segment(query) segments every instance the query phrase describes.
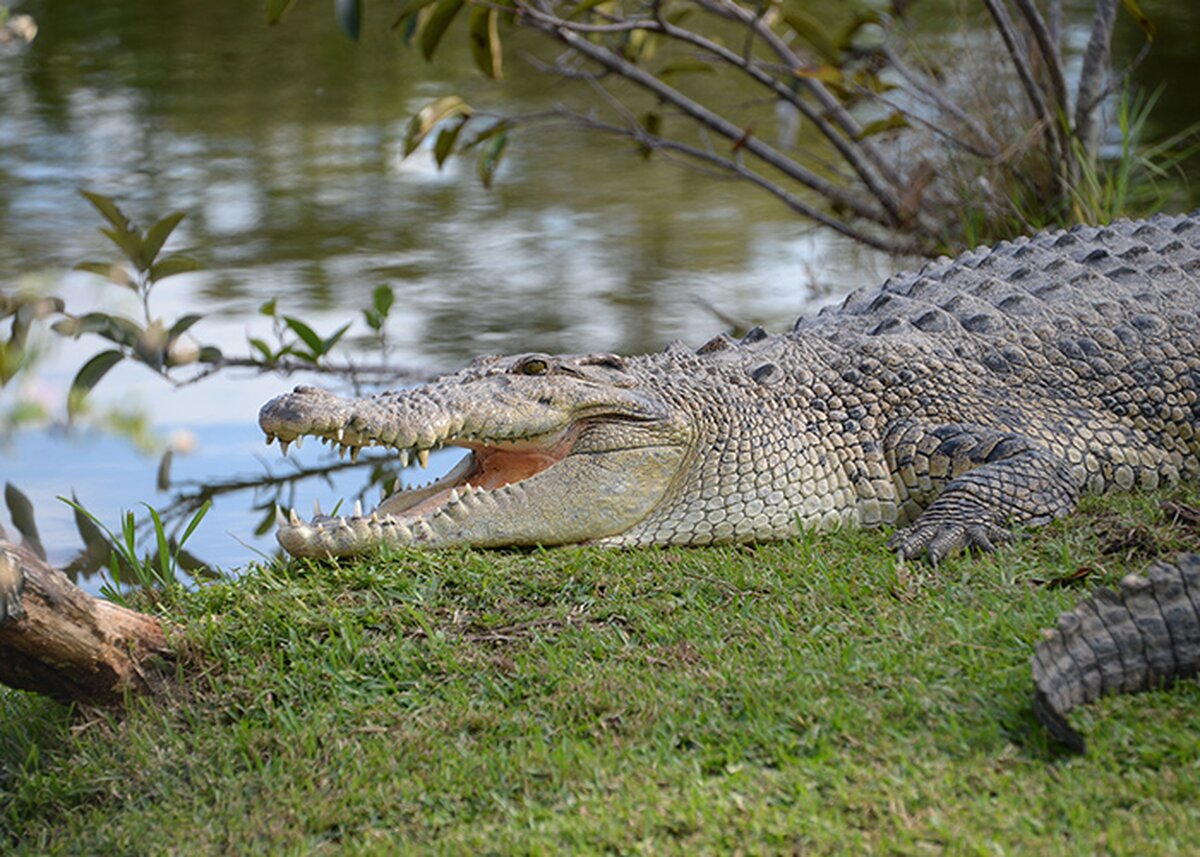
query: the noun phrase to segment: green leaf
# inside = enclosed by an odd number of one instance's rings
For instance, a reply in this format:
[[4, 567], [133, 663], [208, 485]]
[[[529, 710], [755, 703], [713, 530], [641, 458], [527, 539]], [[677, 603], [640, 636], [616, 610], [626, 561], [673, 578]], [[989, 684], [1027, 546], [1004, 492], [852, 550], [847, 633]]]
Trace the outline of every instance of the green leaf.
[[170, 488], [171, 480], [170, 475], [171, 467], [173, 460], [173, 450], [167, 449], [160, 460], [156, 475], [156, 486], [158, 491], [165, 492]]
[[257, 338], [248, 338], [249, 344], [261, 354], [264, 361], [268, 363], [274, 363], [276, 358], [268, 344], [264, 340]]
[[26, 495], [9, 482], [5, 483], [5, 500], [13, 525], [21, 535], [24, 541], [41, 559], [45, 560], [47, 556], [38, 533], [33, 505]]
[[380, 285], [373, 291], [372, 298], [372, 304], [374, 308], [381, 316], [386, 317], [388, 316], [395, 300], [394, 290], [390, 286], [384, 285]]
[[92, 204], [109, 223], [119, 232], [129, 232], [132, 228], [129, 220], [112, 198], [107, 196], [80, 189], [79, 193]]
[[267, 21], [269, 25], [276, 25], [295, 0], [267, 0]]
[[68, 415], [72, 418], [77, 414], [86, 396], [103, 377], [110, 370], [125, 357], [119, 350], [108, 350], [99, 353], [89, 360], [79, 371], [73, 380], [68, 398]]
[[177, 338], [185, 332], [192, 326], [203, 318], [204, 314], [188, 314], [178, 318], [168, 331], [168, 340], [172, 341]]
[[462, 116], [459, 121], [442, 129], [439, 133], [434, 146], [434, 157], [439, 168], [443, 166], [444, 162], [451, 155], [455, 143], [460, 133], [470, 118], [469, 116]]
[[110, 229], [102, 226], [99, 231], [106, 236], [113, 244], [119, 248], [126, 257], [139, 271], [146, 269], [139, 264], [142, 254], [142, 235], [135, 230], [127, 231]]
[[186, 217], [186, 212], [173, 212], [160, 219], [147, 230], [142, 248], [143, 256], [143, 268], [149, 267], [153, 264], [166, 241], [182, 219]]
[[464, 0], [440, 0], [420, 31], [420, 48], [425, 60], [430, 61], [447, 29], [459, 12], [464, 4]]
[[420, 11], [424, 8], [438, 1], [436, 0], [400, 0], [397, 11], [397, 18], [393, 25], [393, 29], [399, 26], [404, 19]]
[[153, 264], [148, 271], [151, 282], [155, 282], [178, 274], [202, 270], [202, 265], [196, 260], [190, 257], [175, 255], [171, 255]]
[[811, 15], [801, 10], [795, 9], [789, 11], [785, 11], [782, 16], [785, 23], [802, 39], [809, 44], [824, 61], [835, 66], [840, 66], [842, 62], [842, 54], [835, 41], [826, 31], [819, 21]]
[[863, 126], [856, 138], [860, 140], [870, 136], [892, 130], [909, 127], [909, 123], [903, 114], [899, 112], [894, 112], [885, 118], [868, 123]]
[[[113, 274], [114, 269], [122, 269], [119, 264], [108, 262], [102, 262], [86, 261], [75, 264], [71, 270], [91, 272], [107, 279], [114, 279]], [[124, 279], [128, 279], [127, 273]]]
[[199, 351], [198, 358], [200, 362], [212, 364], [220, 362], [224, 357], [220, 349], [214, 346], [202, 346]]
[[94, 517], [80, 506], [76, 496], [72, 493], [72, 501], [68, 504], [72, 506], [75, 524], [86, 550], [89, 555], [102, 561], [108, 558], [111, 551], [111, 544]]
[[335, 15], [339, 24], [345, 33], [353, 40], [357, 41], [359, 37], [362, 17], [362, 0], [335, 0]]
[[715, 73], [716, 69], [711, 63], [692, 57], [683, 57], [667, 63], [658, 72], [659, 77], [665, 79], [676, 75], [700, 73]]
[[[662, 118], [661, 114], [655, 111], [650, 111], [641, 116], [641, 123], [649, 135], [658, 136], [661, 130]], [[639, 153], [643, 159], [648, 159], [653, 153], [653, 146], [646, 144], [639, 144]]]
[[460, 152], [466, 152], [478, 146], [482, 143], [499, 135], [503, 134], [516, 124], [510, 120], [500, 120], [487, 127], [472, 139], [465, 143], [460, 148]]
[[320, 337], [314, 332], [312, 328], [299, 319], [285, 315], [283, 319], [285, 323], [308, 347], [313, 356], [320, 356], [323, 342]]
[[1156, 37], [1157, 29], [1154, 23], [1142, 10], [1136, 0], [1122, 0], [1122, 4], [1127, 12], [1136, 22], [1145, 34], [1147, 42], [1152, 43]]
[[277, 298], [272, 298], [262, 304], [258, 309], [259, 314], [270, 317], [274, 317], [276, 315], [277, 307]]
[[837, 40], [838, 49], [845, 51], [853, 47], [854, 40], [860, 30], [865, 26], [871, 24], [883, 26], [885, 22], [884, 16], [877, 11], [870, 10], [857, 13], [843, 29]]
[[507, 141], [507, 134], [499, 134], [481, 154], [479, 161], [478, 172], [481, 181], [485, 188], [490, 189], [496, 172], [500, 164]]
[[502, 45], [500, 39], [498, 25], [499, 16], [496, 8], [484, 6], [474, 6], [471, 11], [468, 24], [468, 38], [473, 60], [478, 68], [487, 76], [493, 79], [500, 79], [502, 75]]
[[424, 107], [410, 120], [406, 136], [404, 153], [406, 157], [417, 149], [429, 132], [440, 122], [456, 115], [470, 116], [473, 112], [472, 108], [458, 96], [445, 96]]
[[320, 353], [322, 355], [328, 354], [336, 344], [344, 335], [351, 325], [351, 323], [346, 323], [322, 342], [322, 347]]
[[182, 548], [199, 525], [213, 505], [211, 499], [206, 499], [202, 505], [195, 513], [180, 537], [178, 543], [178, 547]]

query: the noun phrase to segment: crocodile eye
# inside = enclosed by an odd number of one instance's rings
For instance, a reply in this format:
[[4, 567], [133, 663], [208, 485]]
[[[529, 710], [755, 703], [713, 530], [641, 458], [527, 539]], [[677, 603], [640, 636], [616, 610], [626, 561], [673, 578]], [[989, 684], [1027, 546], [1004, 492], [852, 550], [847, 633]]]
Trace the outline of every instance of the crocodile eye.
[[549, 365], [547, 361], [541, 358], [534, 357], [527, 359], [520, 364], [518, 370], [521, 374], [528, 375], [543, 375], [548, 373], [549, 369]]

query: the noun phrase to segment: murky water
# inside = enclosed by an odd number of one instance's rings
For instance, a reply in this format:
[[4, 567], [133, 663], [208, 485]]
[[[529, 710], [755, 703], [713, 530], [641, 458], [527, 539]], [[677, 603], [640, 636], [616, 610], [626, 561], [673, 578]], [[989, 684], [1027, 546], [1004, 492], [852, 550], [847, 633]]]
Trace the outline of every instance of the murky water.
[[[470, 161], [438, 171], [428, 153], [402, 158], [406, 122], [416, 108], [451, 89], [486, 107], [511, 112], [540, 110], [578, 94], [511, 59], [503, 87], [485, 84], [472, 70], [459, 39], [432, 65], [397, 44], [384, 23], [391, 6], [367, 4], [371, 17], [358, 46], [340, 36], [325, 4], [301, 3], [277, 29], [264, 26], [262, 3], [231, 0], [211, 3], [48, 0], [22, 4], [42, 29], [29, 50], [0, 52], [0, 275], [5, 283], [60, 294], [76, 313], [94, 307], [140, 312], [129, 293], [69, 268], [82, 259], [111, 257], [78, 187], [113, 195], [141, 222], [174, 209], [189, 212], [171, 245], [200, 257], [207, 270], [165, 282], [154, 298], [154, 311], [170, 319], [187, 312], [208, 312], [195, 336], [232, 354], [247, 352], [246, 336], [270, 337], [271, 323], [255, 309], [270, 298], [326, 333], [359, 316], [377, 285], [389, 285], [398, 298], [388, 326], [389, 362], [424, 370], [452, 368], [480, 352], [608, 350], [634, 352], [656, 349], [675, 337], [697, 344], [726, 325], [714, 313], [775, 328], [860, 284], [878, 280], [899, 264], [799, 222], [780, 205], [750, 188], [679, 168], [658, 157], [647, 162], [619, 143], [566, 128], [513, 139], [494, 191], [481, 188]], [[96, 389], [95, 406], [149, 413], [158, 437], [180, 430], [194, 436], [194, 451], [174, 458], [174, 491], [190, 489], [187, 481], [288, 471], [262, 444], [253, 419], [260, 403], [297, 379], [228, 375], [176, 390], [143, 368], [121, 365]], [[172, 501], [154, 488], [157, 459], [110, 435], [39, 428], [7, 431], [0, 446], [0, 475], [32, 497], [52, 560], [65, 561], [79, 546], [70, 510], [53, 497], [71, 493], [112, 526], [120, 509]], [[1200, 25], [1194, 4], [1142, 2], [1159, 24], [1161, 38], [1137, 75], [1146, 80], [1169, 79], [1152, 131], [1160, 134], [1200, 116], [1195, 47]], [[254, 536], [256, 498], [245, 492], [222, 497], [191, 545], [200, 557], [223, 566], [239, 565], [274, 543]], [[72, 373], [100, 345], [54, 340], [36, 383], [0, 392], [0, 408], [24, 397], [60, 406]], [[326, 509], [362, 485], [362, 471], [301, 487], [306, 504], [318, 495]], [[382, 356], [360, 320], [352, 330], [366, 361]], [[1135, 52], [1142, 36], [1125, 20], [1118, 37], [1121, 53]], [[431, 473], [450, 467], [453, 455], [435, 456]], [[305, 449], [301, 462], [321, 464], [318, 449]]]

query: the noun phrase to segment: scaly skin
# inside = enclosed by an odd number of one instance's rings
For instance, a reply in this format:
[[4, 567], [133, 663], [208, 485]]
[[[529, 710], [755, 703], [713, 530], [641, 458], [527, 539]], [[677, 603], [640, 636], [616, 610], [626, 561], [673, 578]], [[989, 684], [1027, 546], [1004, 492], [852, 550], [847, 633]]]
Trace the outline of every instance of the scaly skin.
[[1121, 581], [1118, 593], [1103, 587], [1059, 618], [1055, 629], [1046, 630], [1044, 640], [1038, 645], [1032, 662], [1035, 689], [1034, 710], [1051, 735], [1077, 753], [1085, 751], [1085, 740], [1066, 720], [1067, 713], [1077, 705], [1089, 703], [1106, 694], [1136, 692], [1167, 685], [1200, 672], [1200, 555], [1189, 554], [1173, 565], [1153, 564], [1145, 577], [1130, 575]]
[[305, 386], [265, 404], [259, 420], [270, 441], [313, 435], [348, 446], [383, 445], [422, 459], [443, 443], [473, 450], [457, 471], [431, 488], [394, 495], [370, 515], [282, 519], [278, 539], [293, 555], [348, 555], [383, 545], [498, 545], [592, 543], [618, 546], [744, 542], [786, 538], [802, 527], [901, 526], [890, 543], [904, 558], [925, 553], [934, 561], [965, 546], [989, 550], [1016, 525], [1036, 525], [1072, 512], [1081, 493], [1152, 486], [1200, 476], [1200, 219], [1193, 215], [1044, 234], [938, 262], [851, 295], [842, 305], [775, 337], [757, 329], [738, 342], [721, 335], [694, 352], [676, 343], [660, 354], [628, 358], [594, 355], [488, 357], [426, 386], [351, 401]]

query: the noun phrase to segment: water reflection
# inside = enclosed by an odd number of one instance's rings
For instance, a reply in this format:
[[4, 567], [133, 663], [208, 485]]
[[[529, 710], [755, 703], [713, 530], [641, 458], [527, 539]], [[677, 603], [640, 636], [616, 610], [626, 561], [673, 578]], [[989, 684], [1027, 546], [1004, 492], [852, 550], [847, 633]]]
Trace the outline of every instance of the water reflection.
[[[39, 21], [40, 36], [28, 50], [0, 54], [0, 275], [62, 294], [76, 312], [130, 298], [87, 275], [66, 273], [73, 263], [107, 254], [93, 212], [75, 193], [83, 186], [116, 196], [143, 220], [178, 208], [189, 212], [174, 241], [205, 261], [207, 271], [175, 279], [157, 295], [157, 312], [170, 318], [192, 310], [214, 314], [197, 327], [197, 336], [232, 353], [244, 353], [246, 335], [266, 336], [271, 323], [254, 309], [270, 297], [326, 332], [354, 317], [381, 283], [398, 296], [388, 332], [396, 364], [449, 369], [481, 352], [609, 350], [629, 353], [655, 349], [674, 338], [701, 343], [731, 319], [776, 328], [853, 287], [880, 279], [898, 263], [799, 223], [775, 202], [747, 188], [639, 156], [613, 141], [562, 129], [515, 141], [494, 192], [483, 191], [467, 166], [437, 170], [429, 157], [402, 158], [406, 121], [416, 107], [452, 88], [487, 107], [519, 112], [574, 98], [574, 92], [512, 62], [503, 88], [482, 84], [465, 57], [465, 44], [448, 42], [438, 64], [428, 65], [373, 20], [357, 47], [339, 36], [323, 4], [298, 4], [280, 29], [266, 29], [260, 3], [226, 0], [214, 3], [47, 0], [22, 4]], [[154, 491], [153, 464], [112, 438], [53, 436], [26, 432], [0, 446], [0, 474], [34, 497], [52, 559], [62, 562], [76, 543], [68, 509], [51, 498], [72, 492], [106, 521], [141, 501], [169, 502]], [[207, 479], [256, 470], [262, 447], [253, 420], [259, 403], [298, 379], [224, 377], [176, 392], [139, 367], [121, 366], [97, 389], [97, 402], [141, 406], [167, 426], [187, 426], [199, 436], [199, 451], [176, 462], [177, 478]], [[193, 542], [197, 554], [235, 566], [272, 542], [251, 537], [256, 514], [244, 498], [218, 504]], [[1186, 77], [1199, 25], [1194, 11], [1162, 0], [1143, 4], [1160, 23], [1161, 42], [1139, 75]], [[72, 372], [98, 348], [94, 343], [56, 343], [38, 394], [61, 402]], [[1196, 116], [1196, 88], [1174, 85], [1163, 98], [1175, 115]], [[329, 507], [361, 481], [337, 481], [302, 491]], [[1141, 35], [1126, 20], [1118, 36], [1124, 51], [1135, 51]]]

